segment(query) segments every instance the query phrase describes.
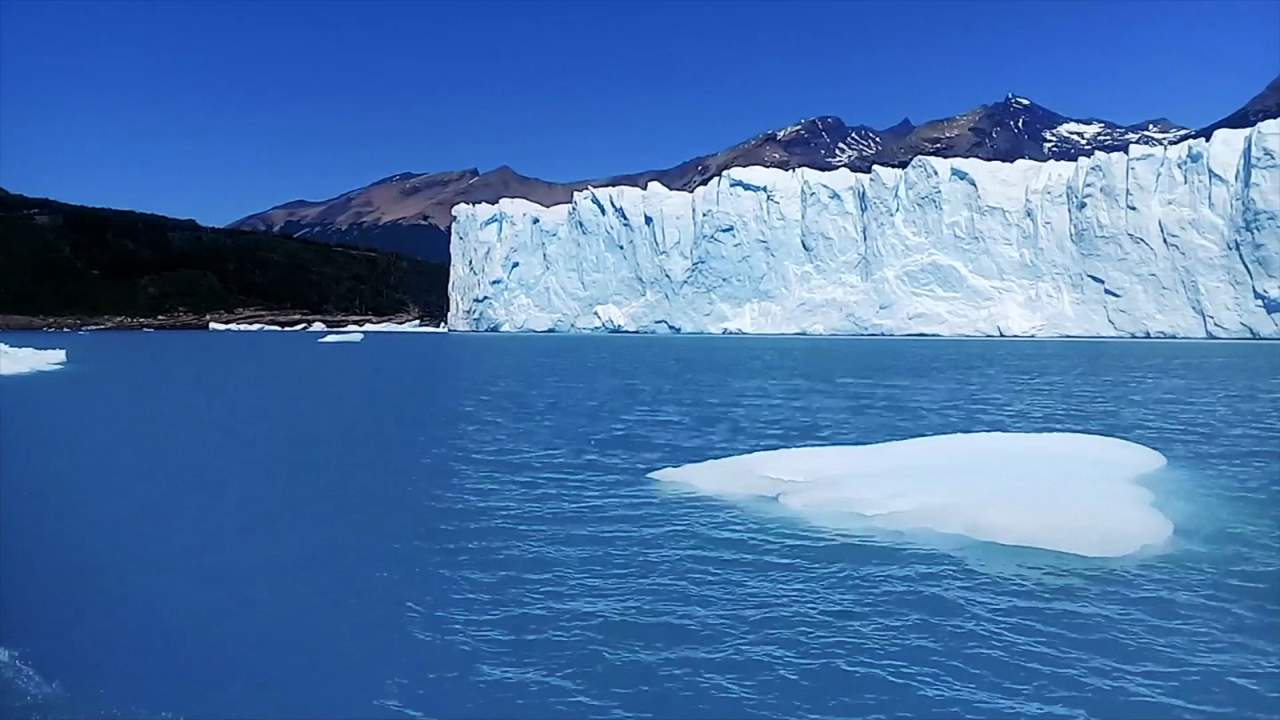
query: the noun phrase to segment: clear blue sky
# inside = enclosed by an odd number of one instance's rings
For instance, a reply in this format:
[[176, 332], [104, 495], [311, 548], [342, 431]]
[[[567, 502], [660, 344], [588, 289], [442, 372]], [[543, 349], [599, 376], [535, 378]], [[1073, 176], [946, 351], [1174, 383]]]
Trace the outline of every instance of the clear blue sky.
[[294, 198], [325, 198], [398, 172], [511, 166], [528, 175], [567, 180], [668, 166], [805, 117], [829, 113], [882, 128], [908, 115], [916, 122], [955, 114], [1015, 92], [1061, 113], [1133, 122], [1160, 115], [1189, 126], [1203, 126], [1238, 108], [1280, 72], [1280, 2], [830, 2], [436, 2], [145, 2], [0, 0], [0, 185], [11, 191], [87, 204], [138, 209], [219, 224]]

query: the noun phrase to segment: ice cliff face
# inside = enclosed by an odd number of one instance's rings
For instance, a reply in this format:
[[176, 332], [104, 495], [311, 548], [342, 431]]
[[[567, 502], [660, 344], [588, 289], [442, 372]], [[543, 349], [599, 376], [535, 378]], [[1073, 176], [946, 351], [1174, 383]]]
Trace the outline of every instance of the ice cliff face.
[[1280, 119], [1245, 129], [1218, 130], [1212, 137], [1161, 147], [1133, 145], [1124, 153], [1101, 153], [1074, 161], [1012, 162], [917, 157], [904, 170], [875, 167], [869, 172], [735, 168], [692, 192], [670, 191], [660, 185], [590, 189], [575, 193], [571, 203], [548, 208], [517, 199], [454, 207], [449, 324], [450, 330], [804, 333], [1059, 336], [1280, 337]]

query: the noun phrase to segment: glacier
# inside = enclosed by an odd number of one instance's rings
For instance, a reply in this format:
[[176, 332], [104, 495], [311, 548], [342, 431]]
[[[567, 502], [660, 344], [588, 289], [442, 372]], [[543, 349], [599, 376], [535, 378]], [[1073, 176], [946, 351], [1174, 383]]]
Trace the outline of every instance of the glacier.
[[1100, 153], [1074, 161], [994, 161], [917, 157], [902, 169], [875, 167], [869, 172], [734, 168], [689, 193], [660, 186], [592, 188], [575, 193], [570, 203], [547, 208], [519, 198], [453, 208], [448, 329], [458, 331], [561, 331], [987, 336], [1280, 338], [1280, 120], [1267, 120], [1251, 128], [1219, 130], [1212, 135], [1163, 147], [1134, 145], [1125, 152]]
[[785, 448], [721, 458], [654, 471], [648, 476], [659, 481], [678, 483], [712, 496], [728, 499], [767, 499], [815, 524], [837, 530], [886, 531], [919, 536], [921, 532], [958, 536], [1004, 545], [1023, 546], [1089, 557], [1119, 557], [1161, 547], [1173, 536], [1174, 524], [1154, 506], [1155, 496], [1138, 481], [1167, 465], [1166, 457], [1154, 449], [1115, 437], [1074, 433], [1003, 433], [995, 432], [926, 436], [869, 445]]

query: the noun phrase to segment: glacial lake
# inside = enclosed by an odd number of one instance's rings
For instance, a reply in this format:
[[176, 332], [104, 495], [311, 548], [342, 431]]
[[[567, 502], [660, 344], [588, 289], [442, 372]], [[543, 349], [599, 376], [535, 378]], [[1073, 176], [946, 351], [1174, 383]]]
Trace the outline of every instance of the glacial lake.
[[[711, 337], [406, 335], [369, 333], [362, 342], [325, 345], [305, 333], [98, 332], [0, 334], [8, 345], [67, 349], [65, 368], [0, 380], [0, 716], [116, 718], [817, 718], [862, 717], [1263, 718], [1280, 708], [1280, 343]], [[647, 477], [661, 468], [774, 448], [875, 442], [978, 431], [1087, 433], [1131, 440], [1164, 454], [1169, 465], [1143, 481], [1174, 533], [1160, 549], [1122, 557], [1093, 557], [944, 536], [850, 535], [763, 500], [738, 501], [691, 491]], [[988, 498], [994, 517], [1014, 523], [998, 494]]]

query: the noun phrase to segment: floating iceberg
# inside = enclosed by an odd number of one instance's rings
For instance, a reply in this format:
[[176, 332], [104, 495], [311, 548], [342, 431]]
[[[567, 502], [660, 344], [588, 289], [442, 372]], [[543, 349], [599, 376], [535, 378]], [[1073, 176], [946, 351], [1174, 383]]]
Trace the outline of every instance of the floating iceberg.
[[446, 327], [424, 326], [417, 320], [401, 323], [386, 322], [376, 323], [352, 324], [339, 328], [330, 328], [323, 322], [304, 323], [286, 327], [257, 323], [246, 324], [209, 322], [208, 329], [212, 331], [294, 331], [327, 332], [333, 331], [346, 332], [447, 332]]
[[377, 332], [446, 332], [446, 327], [423, 326], [419, 320], [402, 323], [383, 322], [379, 323], [369, 323], [358, 325], [351, 324], [338, 329], [342, 331]]
[[0, 342], [0, 375], [15, 375], [60, 369], [66, 361], [66, 351], [62, 349], [39, 349], [10, 346]]
[[323, 343], [353, 343], [362, 341], [365, 335], [361, 332], [330, 334], [319, 338], [318, 342]]
[[448, 327], [468, 331], [562, 331], [987, 336], [1164, 337], [1280, 338], [1280, 120], [1267, 120], [1252, 128], [1219, 130], [1210, 137], [1163, 147], [1131, 145], [1126, 152], [1100, 153], [1071, 162], [917, 157], [904, 169], [877, 167], [868, 172], [734, 168], [689, 193], [660, 186], [590, 188], [575, 193], [570, 203], [547, 208], [519, 198], [453, 208]]
[[1067, 433], [979, 433], [931, 436], [864, 446], [799, 447], [740, 455], [654, 471], [649, 478], [686, 484], [704, 493], [725, 498], [774, 498], [780, 506], [816, 523], [837, 527], [866, 527], [894, 531], [932, 531], [1006, 545], [1024, 546], [1094, 557], [1121, 557], [1164, 542], [1172, 535], [1173, 523], [1152, 506], [1153, 494], [1137, 482], [1141, 477], [1165, 466], [1165, 456], [1145, 446], [1112, 437]]
[[211, 321], [208, 326], [208, 329], [214, 331], [299, 331], [308, 329], [308, 325], [302, 324], [293, 326], [285, 327], [259, 323], [250, 323], [246, 324], [238, 323], [220, 323]]

